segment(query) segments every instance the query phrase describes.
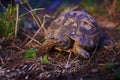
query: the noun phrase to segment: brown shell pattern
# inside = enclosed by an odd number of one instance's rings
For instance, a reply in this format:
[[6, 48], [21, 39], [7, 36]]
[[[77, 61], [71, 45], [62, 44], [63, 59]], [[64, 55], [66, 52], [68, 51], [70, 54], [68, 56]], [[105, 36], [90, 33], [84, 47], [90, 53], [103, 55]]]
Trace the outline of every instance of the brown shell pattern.
[[84, 12], [78, 11], [70, 11], [72, 12], [68, 12], [64, 14], [62, 14], [52, 22], [48, 29], [48, 31], [45, 38], [47, 39], [51, 38], [55, 38], [59, 36], [64, 36], [64, 35], [68, 36], [74, 40], [80, 43], [80, 45], [91, 47], [92, 46], [96, 46], [94, 45], [98, 44], [99, 40], [99, 32], [100, 34], [99, 28], [96, 22], [93, 17], [92, 17], [88, 14]]

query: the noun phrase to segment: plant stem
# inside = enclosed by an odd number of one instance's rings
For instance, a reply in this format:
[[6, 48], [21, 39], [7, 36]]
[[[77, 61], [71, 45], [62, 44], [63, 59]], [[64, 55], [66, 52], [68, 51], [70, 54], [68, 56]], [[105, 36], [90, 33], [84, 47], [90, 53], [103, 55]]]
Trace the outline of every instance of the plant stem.
[[19, 11], [19, 4], [16, 4], [17, 11], [16, 15], [16, 19], [15, 32], [15, 38], [17, 36], [18, 24]]

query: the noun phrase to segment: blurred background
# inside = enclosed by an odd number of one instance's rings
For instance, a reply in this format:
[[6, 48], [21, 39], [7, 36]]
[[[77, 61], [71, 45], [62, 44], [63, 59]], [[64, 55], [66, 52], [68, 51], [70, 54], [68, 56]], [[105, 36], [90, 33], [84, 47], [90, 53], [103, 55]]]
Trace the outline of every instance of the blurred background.
[[[87, 12], [98, 17], [100, 16], [100, 17], [102, 16], [103, 18], [103, 16], [108, 18], [109, 16], [109, 19], [114, 21], [115, 20], [119, 18], [120, 18], [120, 2], [119, 0], [0, 0], [0, 12], [4, 12], [5, 10], [8, 6], [8, 4], [12, 4], [13, 5], [18, 4], [22, 2], [24, 2], [23, 5], [28, 9], [29, 9], [26, 4], [27, 1], [28, 1], [32, 8], [32, 9], [39, 8], [45, 8], [47, 14], [53, 15], [55, 16], [59, 15], [59, 14], [67, 11], [78, 10], [86, 11]], [[20, 4], [20, 13], [24, 13], [26, 11]], [[119, 24], [117, 23], [113, 23], [116, 25], [115, 26]], [[102, 24], [101, 24], [102, 26], [104, 25]], [[99, 16], [97, 15], [100, 14]], [[107, 22], [106, 20], [105, 22]]]

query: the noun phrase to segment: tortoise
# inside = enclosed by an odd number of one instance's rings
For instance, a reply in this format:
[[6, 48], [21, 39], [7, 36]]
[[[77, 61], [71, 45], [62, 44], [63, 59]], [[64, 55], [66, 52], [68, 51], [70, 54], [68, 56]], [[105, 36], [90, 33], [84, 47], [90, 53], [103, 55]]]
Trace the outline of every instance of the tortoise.
[[88, 53], [87, 49], [91, 49], [94, 48], [99, 45], [100, 37], [100, 32], [101, 34], [99, 27], [97, 23], [92, 16], [91, 17], [88, 13], [81, 11], [71, 11], [60, 15], [54, 20], [53, 21], [50, 25], [47, 30], [47, 32], [45, 36], [46, 42], [45, 40], [44, 45], [47, 45], [47, 47], [52, 46], [54, 46], [54, 49], [56, 49], [60, 51], [72, 52], [76, 55], [80, 55], [84, 57], [85, 58], [89, 58], [90, 56], [89, 51]]

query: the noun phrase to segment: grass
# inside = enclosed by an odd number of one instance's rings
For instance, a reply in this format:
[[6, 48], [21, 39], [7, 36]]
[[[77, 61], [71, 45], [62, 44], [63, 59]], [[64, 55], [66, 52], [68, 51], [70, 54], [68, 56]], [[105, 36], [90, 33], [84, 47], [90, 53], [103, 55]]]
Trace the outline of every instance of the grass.
[[24, 54], [25, 53], [24, 57], [27, 58], [36, 58], [37, 54], [36, 56], [36, 52], [34, 48], [29, 48], [31, 49], [25, 50]]
[[0, 13], [0, 37], [9, 37], [15, 34], [15, 28], [16, 22], [15, 24], [16, 20], [16, 7], [11, 5], [8, 5], [8, 7], [4, 13]]

